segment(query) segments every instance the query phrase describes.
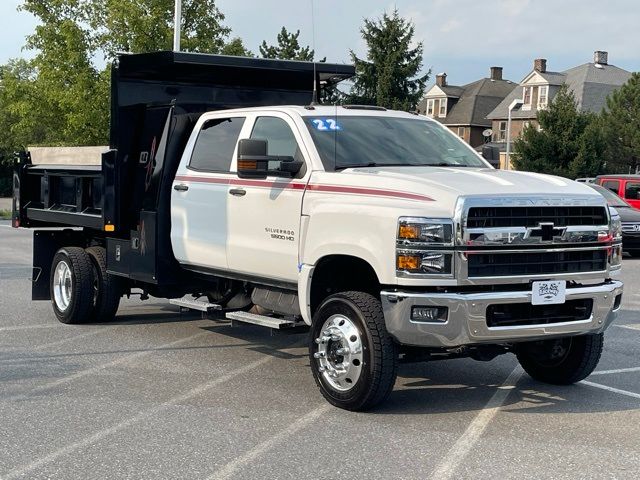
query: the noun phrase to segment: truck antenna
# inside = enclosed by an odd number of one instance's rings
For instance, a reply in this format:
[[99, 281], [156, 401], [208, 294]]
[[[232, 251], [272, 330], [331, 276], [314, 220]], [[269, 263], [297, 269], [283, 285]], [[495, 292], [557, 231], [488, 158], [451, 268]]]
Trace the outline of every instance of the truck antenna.
[[312, 43], [313, 59], [312, 57], [313, 65], [313, 90], [312, 99], [310, 105], [312, 107], [318, 104], [317, 77], [315, 56], [316, 56], [315, 31], [314, 3], [313, 0], [310, 0], [311, 6], [312, 35]]

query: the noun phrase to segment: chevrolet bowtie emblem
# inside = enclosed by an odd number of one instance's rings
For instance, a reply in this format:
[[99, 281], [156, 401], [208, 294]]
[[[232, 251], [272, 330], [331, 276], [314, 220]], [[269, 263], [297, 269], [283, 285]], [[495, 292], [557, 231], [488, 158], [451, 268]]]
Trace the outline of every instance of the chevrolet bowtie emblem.
[[555, 237], [563, 235], [566, 230], [566, 227], [555, 227], [554, 223], [539, 223], [538, 227], [529, 228], [527, 232], [527, 237], [540, 237], [541, 241], [552, 241]]

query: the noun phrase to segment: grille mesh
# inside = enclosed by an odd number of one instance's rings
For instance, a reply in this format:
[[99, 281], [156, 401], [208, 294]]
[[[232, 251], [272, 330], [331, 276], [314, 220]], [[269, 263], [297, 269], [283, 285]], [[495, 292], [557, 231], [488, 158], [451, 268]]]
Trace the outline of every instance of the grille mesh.
[[540, 223], [551, 222], [557, 227], [576, 226], [607, 225], [607, 211], [604, 207], [590, 206], [542, 206], [540, 207], [474, 207], [469, 209], [467, 223], [467, 228], [525, 227], [537, 227]]

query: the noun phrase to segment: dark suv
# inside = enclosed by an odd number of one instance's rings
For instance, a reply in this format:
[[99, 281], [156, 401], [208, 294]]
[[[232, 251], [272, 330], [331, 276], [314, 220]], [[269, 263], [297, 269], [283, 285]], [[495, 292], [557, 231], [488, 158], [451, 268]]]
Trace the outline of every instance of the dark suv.
[[640, 211], [636, 210], [628, 203], [610, 190], [600, 185], [592, 184], [587, 184], [604, 196], [609, 206], [614, 208], [620, 215], [622, 223], [622, 228], [623, 250], [627, 252], [632, 256], [640, 256]]

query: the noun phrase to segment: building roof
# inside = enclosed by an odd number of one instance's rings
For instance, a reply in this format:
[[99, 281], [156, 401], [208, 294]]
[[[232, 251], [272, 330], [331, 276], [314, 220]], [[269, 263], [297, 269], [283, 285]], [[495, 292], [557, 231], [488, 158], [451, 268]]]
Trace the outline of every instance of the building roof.
[[[464, 125], [491, 126], [491, 122], [486, 119], [487, 114], [497, 106], [505, 96], [512, 91], [514, 83], [508, 80], [495, 80], [488, 78], [484, 78], [463, 86], [444, 86], [439, 88], [451, 98], [457, 98], [457, 102], [449, 100], [446, 117], [440, 118], [436, 116], [435, 119], [446, 125]], [[419, 111], [426, 111], [426, 97], [419, 104]]]
[[[579, 110], [586, 111], [599, 113], [605, 106], [607, 96], [626, 82], [631, 77], [631, 73], [613, 65], [587, 63], [561, 72], [536, 72], [552, 85], [561, 85], [566, 83], [569, 89], [574, 94]], [[487, 116], [488, 120], [497, 119], [506, 119], [508, 115], [508, 108], [512, 101], [522, 97], [522, 84], [514, 87], [512, 91]], [[513, 110], [512, 118], [518, 119], [537, 118], [537, 107], [533, 104], [530, 110]], [[525, 79], [531, 76], [532, 71]]]

